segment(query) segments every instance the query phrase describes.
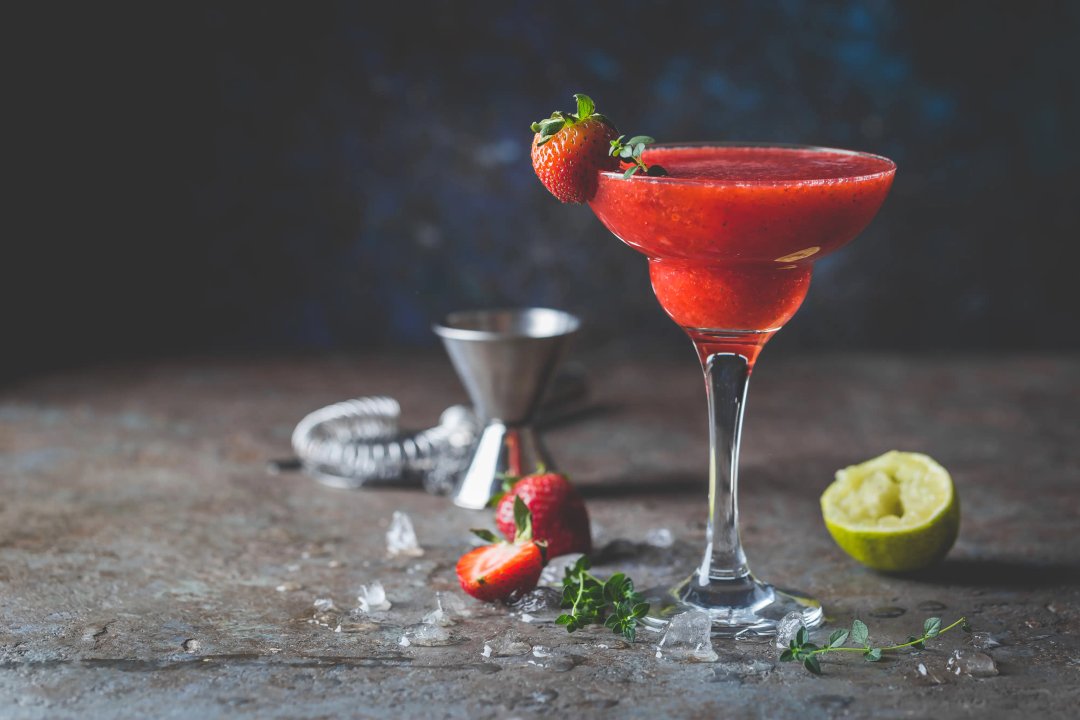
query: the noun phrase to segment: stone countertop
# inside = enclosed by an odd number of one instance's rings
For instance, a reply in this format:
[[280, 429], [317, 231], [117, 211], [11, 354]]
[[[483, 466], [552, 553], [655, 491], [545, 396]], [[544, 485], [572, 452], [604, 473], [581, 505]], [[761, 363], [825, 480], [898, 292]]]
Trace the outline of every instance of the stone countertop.
[[[307, 411], [347, 397], [385, 393], [400, 399], [407, 424], [425, 426], [464, 395], [445, 360], [380, 355], [359, 358], [199, 360], [108, 367], [31, 379], [0, 389], [0, 716], [5, 718], [250, 717], [545, 717], [572, 711], [582, 717], [940, 717], [1071, 716], [1080, 700], [1080, 359], [1074, 356], [960, 357], [846, 356], [768, 357], [755, 372], [744, 437], [741, 503], [744, 544], [757, 575], [821, 598], [832, 626], [864, 618], [875, 637], [903, 642], [931, 614], [949, 621], [962, 615], [1001, 644], [988, 650], [1000, 674], [985, 678], [949, 675], [943, 670], [952, 649], [969, 647], [973, 638], [954, 630], [923, 651], [870, 665], [856, 656], [826, 657], [822, 678], [777, 660], [770, 643], [716, 639], [717, 663], [693, 663], [655, 656], [656, 635], [629, 646], [601, 628], [569, 635], [552, 624], [522, 621], [520, 613], [468, 601], [444, 646], [400, 645], [405, 629], [435, 607], [436, 592], [459, 597], [452, 565], [469, 543], [467, 529], [489, 519], [417, 490], [342, 491], [325, 488], [299, 473], [267, 474], [267, 460], [288, 455], [291, 428]], [[587, 496], [601, 553], [630, 573], [670, 572], [669, 554], [690, 565], [703, 539], [707, 423], [700, 377], [689, 354], [684, 360], [586, 361], [593, 388], [591, 407], [548, 428], [547, 443]], [[858, 566], [834, 547], [821, 522], [817, 499], [836, 469], [893, 448], [926, 451], [951, 470], [963, 502], [963, 525], [958, 543], [944, 564], [918, 577], [885, 577]], [[395, 509], [410, 514], [424, 549], [422, 558], [388, 558], [383, 537]], [[382, 582], [394, 607], [375, 618], [349, 618], [361, 585]], [[647, 545], [650, 529], [668, 528], [676, 541], [670, 550]], [[339, 609], [315, 615], [316, 598], [331, 598]]]

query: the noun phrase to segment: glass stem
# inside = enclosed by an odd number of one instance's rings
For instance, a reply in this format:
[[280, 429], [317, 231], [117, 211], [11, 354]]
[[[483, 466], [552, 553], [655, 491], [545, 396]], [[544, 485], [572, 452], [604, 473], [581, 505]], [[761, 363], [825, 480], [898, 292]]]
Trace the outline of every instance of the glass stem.
[[750, 573], [740, 540], [738, 522], [737, 490], [740, 438], [750, 370], [747, 358], [737, 353], [716, 353], [706, 356], [702, 362], [706, 381], [709, 412], [710, 462], [709, 481], [709, 509], [706, 550], [696, 578], [698, 584], [703, 586], [712, 581], [728, 581], [746, 578]]

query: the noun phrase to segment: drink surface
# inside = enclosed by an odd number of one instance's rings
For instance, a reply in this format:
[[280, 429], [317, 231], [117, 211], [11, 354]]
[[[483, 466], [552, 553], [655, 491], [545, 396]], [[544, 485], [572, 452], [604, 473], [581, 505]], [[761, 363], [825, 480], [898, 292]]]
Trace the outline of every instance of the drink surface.
[[644, 162], [663, 164], [670, 177], [635, 177], [625, 182], [619, 173], [602, 173], [596, 194], [590, 205], [598, 217], [621, 239], [653, 258], [691, 258], [737, 262], [791, 263], [810, 262], [851, 240], [875, 215], [891, 185], [895, 166], [886, 158], [838, 150], [773, 146], [695, 146], [687, 147], [660, 147], [645, 151]]
[[[650, 275], [657, 298], [669, 315], [692, 335], [702, 352], [738, 348], [753, 361], [757, 350], [746, 351], [744, 345], [758, 348], [795, 313], [808, 290], [813, 262], [849, 242], [873, 219], [891, 186], [896, 165], [882, 157], [840, 150], [801, 147], [701, 145], [651, 148], [642, 156], [646, 163], [663, 165], [670, 176], [622, 178], [621, 173], [602, 173], [590, 206], [609, 231], [650, 258]], [[706, 338], [724, 338], [733, 334], [755, 333], [759, 336], [705, 343]]]

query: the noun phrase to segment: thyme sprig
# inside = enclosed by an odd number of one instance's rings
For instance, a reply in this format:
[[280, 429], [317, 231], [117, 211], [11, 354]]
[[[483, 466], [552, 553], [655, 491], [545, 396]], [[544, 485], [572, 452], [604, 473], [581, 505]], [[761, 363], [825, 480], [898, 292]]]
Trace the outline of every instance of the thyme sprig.
[[[801, 662], [807, 670], [814, 674], [821, 675], [821, 669], [819, 657], [829, 652], [859, 652], [867, 662], [876, 662], [882, 659], [883, 653], [892, 652], [911, 647], [920, 650], [925, 649], [925, 642], [959, 626], [966, 632], [970, 631], [966, 618], [962, 617], [946, 627], [942, 628], [942, 620], [936, 616], [925, 620], [921, 637], [909, 636], [908, 642], [886, 646], [874, 646], [870, 641], [868, 628], [862, 620], [855, 619], [850, 630], [840, 629], [833, 632], [823, 646], [819, 646], [809, 641], [809, 631], [804, 627], [800, 628], [780, 657], [781, 662]], [[853, 642], [854, 646], [845, 646], [849, 639]]]
[[630, 642], [635, 642], [637, 624], [647, 615], [650, 605], [642, 601], [644, 597], [635, 591], [633, 581], [622, 573], [616, 573], [605, 581], [596, 577], [589, 572], [591, 565], [589, 559], [583, 555], [573, 566], [567, 568], [563, 581], [563, 593], [561, 606], [570, 611], [559, 616], [555, 622], [566, 627], [567, 631], [571, 633], [590, 624], [603, 624], [616, 634], [620, 634]]

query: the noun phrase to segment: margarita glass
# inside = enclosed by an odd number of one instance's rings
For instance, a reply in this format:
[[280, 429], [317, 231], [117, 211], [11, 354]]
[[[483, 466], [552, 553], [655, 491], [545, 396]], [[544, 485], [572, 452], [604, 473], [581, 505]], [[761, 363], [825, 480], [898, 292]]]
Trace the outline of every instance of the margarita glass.
[[690, 335], [705, 375], [709, 413], [710, 446], [709, 509], [705, 550], [701, 563], [685, 581], [650, 598], [650, 622], [661, 623], [677, 612], [698, 608], [712, 615], [714, 634], [775, 634], [777, 623], [789, 612], [799, 611], [807, 628], [822, 624], [821, 604], [798, 593], [779, 590], [754, 578], [741, 547], [738, 524], [737, 481], [741, 427], [749, 377], [763, 345], [796, 313], [808, 290], [814, 262], [848, 243], [871, 222], [891, 187], [896, 165], [884, 157], [836, 149], [802, 146], [705, 143], [654, 147], [644, 151], [644, 162], [662, 165], [669, 175], [623, 178], [621, 172], [602, 172], [590, 208], [613, 234], [648, 257], [652, 287], [663, 309]]

